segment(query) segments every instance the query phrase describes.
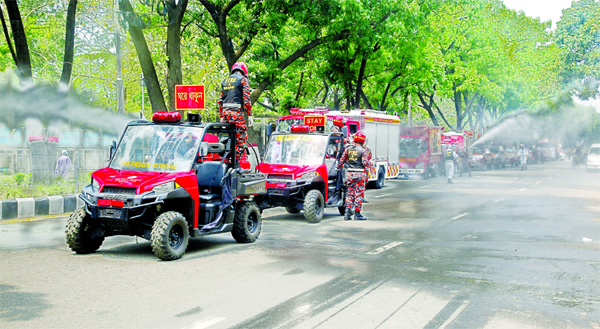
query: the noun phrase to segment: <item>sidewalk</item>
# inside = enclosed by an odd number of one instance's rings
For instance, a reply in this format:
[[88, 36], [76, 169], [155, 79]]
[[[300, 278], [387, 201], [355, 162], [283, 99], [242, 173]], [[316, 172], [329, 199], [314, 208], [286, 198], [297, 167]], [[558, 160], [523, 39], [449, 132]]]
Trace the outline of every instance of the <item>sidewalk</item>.
[[60, 214], [73, 212], [77, 208], [84, 205], [82, 200], [78, 198], [78, 195], [72, 194], [73, 195], [68, 195], [28, 198], [6, 199], [0, 199], [0, 221], [19, 218], [28, 218], [40, 216]]

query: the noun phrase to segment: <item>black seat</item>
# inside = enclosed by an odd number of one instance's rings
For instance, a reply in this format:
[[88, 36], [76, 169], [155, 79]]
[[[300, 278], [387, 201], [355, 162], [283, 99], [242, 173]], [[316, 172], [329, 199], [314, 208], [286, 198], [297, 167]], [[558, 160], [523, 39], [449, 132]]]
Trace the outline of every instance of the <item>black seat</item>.
[[206, 194], [205, 190], [209, 190], [209, 194], [218, 194], [220, 197], [221, 191], [221, 181], [224, 176], [226, 172], [226, 165], [219, 162], [213, 161], [210, 161], [197, 165], [196, 170], [197, 180], [200, 194]]

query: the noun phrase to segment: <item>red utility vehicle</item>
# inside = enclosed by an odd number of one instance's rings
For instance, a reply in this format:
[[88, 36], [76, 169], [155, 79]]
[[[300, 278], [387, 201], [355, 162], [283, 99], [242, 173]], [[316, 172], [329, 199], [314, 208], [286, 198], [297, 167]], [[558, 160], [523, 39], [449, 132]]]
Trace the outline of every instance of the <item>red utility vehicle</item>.
[[[274, 132], [270, 137], [262, 162], [258, 166], [260, 172], [267, 174], [267, 196], [259, 205], [261, 209], [280, 206], [285, 208], [289, 213], [298, 213], [304, 210], [304, 216], [309, 223], [317, 223], [321, 221], [325, 207], [338, 207], [340, 214], [344, 215], [344, 201], [346, 189], [342, 172], [337, 170], [337, 166], [344, 148], [344, 134], [330, 131], [321, 125], [316, 129], [311, 129], [309, 125], [294, 124], [290, 126], [289, 132], [283, 131]], [[327, 120], [319, 122], [326, 124]]]
[[399, 146], [400, 154], [399, 160], [400, 164], [399, 174], [407, 177], [414, 174], [421, 175], [426, 179], [428, 176], [435, 177], [442, 168], [441, 138], [442, 126], [405, 126], [400, 128]]
[[189, 238], [220, 233], [231, 232], [237, 242], [253, 242], [258, 238], [261, 230], [261, 213], [257, 204], [266, 193], [266, 175], [237, 168], [234, 151], [236, 132], [234, 125], [225, 123], [201, 123], [199, 115], [188, 114], [188, 122], [182, 123], [180, 114], [176, 112], [156, 112], [152, 122], [141, 120], [130, 122], [125, 129], [117, 146], [113, 141], [109, 166], [92, 173], [91, 184], [85, 187], [79, 197], [85, 202], [84, 206], [76, 210], [67, 221], [66, 239], [70, 249], [79, 254], [90, 253], [98, 250], [106, 237], [117, 235], [134, 235], [150, 240], [153, 251], [158, 258], [165, 260], [179, 259], [185, 252]]

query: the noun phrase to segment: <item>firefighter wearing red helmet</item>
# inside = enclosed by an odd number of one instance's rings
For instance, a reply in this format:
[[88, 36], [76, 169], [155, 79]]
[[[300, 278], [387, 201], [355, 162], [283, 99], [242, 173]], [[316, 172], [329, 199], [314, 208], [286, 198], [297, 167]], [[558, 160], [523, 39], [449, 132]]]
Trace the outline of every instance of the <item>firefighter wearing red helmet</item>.
[[[236, 158], [237, 164], [242, 157], [244, 149], [248, 139], [247, 127], [252, 126], [254, 122], [252, 114], [252, 107], [250, 99], [250, 88], [248, 80], [248, 70], [246, 65], [242, 62], [237, 62], [232, 66], [231, 75], [222, 81], [222, 90], [218, 102], [221, 120], [221, 122], [234, 123], [237, 131], [236, 136], [237, 141], [235, 150]], [[246, 125], [244, 118], [244, 110], [248, 116], [248, 125]]]
[[366, 139], [364, 132], [359, 132], [354, 135], [354, 143], [346, 147], [338, 165], [338, 170], [345, 166], [347, 173], [347, 182], [348, 188], [345, 203], [345, 209], [344, 220], [351, 220], [351, 215], [354, 210], [354, 220], [364, 220], [368, 219], [361, 214], [363, 200], [366, 185], [367, 173], [370, 168], [371, 155], [363, 145]]
[[332, 121], [333, 121], [333, 125], [331, 129], [332, 132], [341, 132], [341, 130], [344, 124], [343, 121], [343, 117], [341, 116], [335, 116]]

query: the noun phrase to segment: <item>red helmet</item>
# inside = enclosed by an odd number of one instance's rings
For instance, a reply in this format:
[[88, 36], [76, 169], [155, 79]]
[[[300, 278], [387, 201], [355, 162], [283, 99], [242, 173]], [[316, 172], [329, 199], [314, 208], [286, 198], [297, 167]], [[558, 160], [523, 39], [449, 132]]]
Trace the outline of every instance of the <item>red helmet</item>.
[[366, 139], [366, 135], [362, 132], [358, 132], [353, 136], [354, 142], [356, 142], [362, 144], [364, 143]]
[[233, 73], [237, 70], [242, 71], [242, 73], [246, 78], [248, 75], [248, 69], [245, 63], [241, 62], [237, 62], [232, 66], [231, 73]]
[[339, 127], [343, 127], [343, 117], [341, 116], [335, 116], [333, 119], [333, 123], [334, 125]]

